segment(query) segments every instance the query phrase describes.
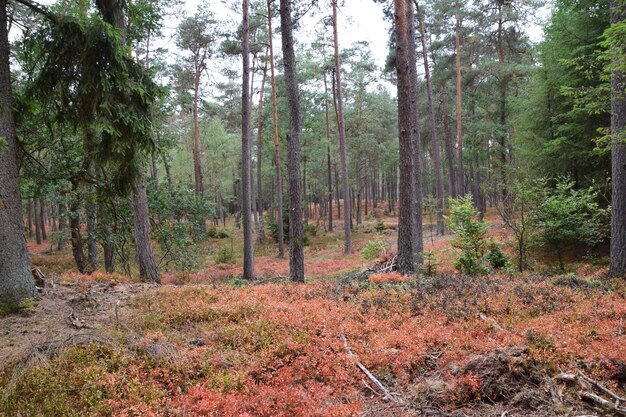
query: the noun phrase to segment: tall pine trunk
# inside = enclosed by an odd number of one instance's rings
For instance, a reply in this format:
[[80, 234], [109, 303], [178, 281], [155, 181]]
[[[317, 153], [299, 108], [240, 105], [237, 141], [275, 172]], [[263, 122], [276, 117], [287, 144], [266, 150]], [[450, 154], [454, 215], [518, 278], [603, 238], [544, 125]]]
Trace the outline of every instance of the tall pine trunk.
[[333, 201], [332, 190], [331, 157], [330, 142], [331, 139], [330, 134], [329, 106], [328, 99], [328, 93], [327, 72], [324, 71], [325, 114], [326, 131], [327, 147], [327, 170], [328, 192], [328, 221], [329, 223], [328, 230], [332, 232], [333, 230], [333, 210], [332, 205]]
[[352, 246], [351, 239], [352, 241], [350, 222], [352, 213], [349, 194], [350, 185], [348, 175], [347, 159], [346, 140], [344, 110], [343, 95], [343, 91], [341, 83], [341, 70], [339, 54], [339, 47], [337, 21], [337, 0], [332, 0], [333, 14], [333, 31], [334, 49], [335, 71], [335, 83], [337, 107], [337, 124], [340, 148], [340, 152], [343, 186], [344, 214], [344, 254], [351, 253]]
[[13, 114], [13, 103], [9, 59], [9, 48], [7, 28], [6, 0], [0, 0], [0, 137], [4, 138], [4, 142], [0, 149], [0, 240], [0, 295], [0, 311], [11, 311], [17, 309], [24, 299], [35, 297], [36, 293], [35, 283], [31, 274], [31, 266], [24, 235], [16, 146], [16, 138]]
[[282, 39], [282, 47], [285, 70], [284, 74], [290, 120], [290, 127], [287, 139], [287, 165], [289, 189], [290, 261], [290, 277], [293, 282], [304, 282], [304, 256], [303, 249], [304, 245], [303, 232], [300, 181], [300, 151], [301, 117], [296, 65], [291, 8], [291, 0], [280, 0], [280, 8]]
[[277, 230], [279, 250], [278, 258], [284, 258], [284, 242], [283, 219], [283, 196], [282, 173], [280, 154], [279, 138], [278, 133], [277, 96], [275, 69], [273, 46], [272, 19], [271, 0], [267, 0], [268, 24], [268, 35], [269, 43], [272, 97], [273, 138], [274, 144], [274, 155], [276, 172], [277, 216]]
[[257, 203], [256, 201], [258, 217], [257, 239], [259, 243], [263, 243], [265, 239], [264, 223], [263, 216], [264, 207], [263, 206], [262, 183], [262, 137], [263, 119], [262, 115], [265, 86], [267, 75], [267, 60], [266, 60], [263, 71], [263, 75], [261, 84], [258, 111], [257, 134], [257, 194]]
[[416, 11], [418, 17], [419, 23], [421, 42], [423, 54], [423, 58], [427, 88], [429, 119], [431, 130], [431, 139], [434, 167], [435, 186], [436, 208], [436, 227], [437, 235], [443, 235], [445, 231], [443, 215], [444, 204], [443, 187], [440, 145], [436, 123], [436, 117], [433, 96], [428, 57], [428, 49], [426, 41], [426, 37], [423, 19], [417, 1], [415, 1]]
[[457, 175], [458, 195], [462, 197], [465, 193], [465, 179], [463, 167], [463, 143], [462, 120], [462, 79], [460, 53], [460, 9], [456, 15], [456, 28], [455, 32], [456, 60], [456, 104], [457, 136], [457, 156], [458, 170]]
[[[626, 50], [622, 49], [613, 52], [622, 59], [614, 58], [615, 63], [623, 66], [613, 69], [611, 79], [611, 125], [612, 147], [612, 198], [611, 211], [612, 209], [610, 256], [610, 275], [616, 277], [626, 277], [626, 271], [626, 71], [623, 67]], [[611, 5], [611, 25], [622, 23], [626, 18], [626, 6], [623, 1], [612, 0]]]
[[399, 193], [398, 256], [398, 270], [403, 274], [411, 274], [415, 271], [417, 250], [416, 204], [417, 200], [415, 166], [417, 162], [414, 135], [414, 113], [417, 107], [413, 103], [418, 97], [412, 97], [413, 86], [413, 80], [416, 76], [416, 69], [415, 64], [411, 64], [411, 49], [415, 50], [414, 39], [410, 36], [413, 23], [413, 14], [410, 0], [394, 0], [395, 17], [396, 57], [399, 133], [400, 158], [399, 167], [400, 176]]
[[243, 63], [242, 86], [242, 206], [244, 246], [243, 278], [250, 280], [254, 278], [254, 256], [252, 226], [252, 200], [251, 177], [251, 154], [250, 125], [251, 117], [250, 84], [250, 68], [249, 25], [249, 0], [242, 0], [243, 17], [242, 22], [242, 59]]

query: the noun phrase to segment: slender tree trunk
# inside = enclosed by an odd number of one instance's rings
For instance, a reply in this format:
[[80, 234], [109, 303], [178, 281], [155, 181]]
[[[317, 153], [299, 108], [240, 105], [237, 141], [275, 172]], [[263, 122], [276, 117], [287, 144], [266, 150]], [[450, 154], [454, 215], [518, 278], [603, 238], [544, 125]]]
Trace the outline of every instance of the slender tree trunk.
[[27, 206], [28, 212], [27, 210], [28, 231], [28, 237], [32, 239], [33, 233], [33, 204], [32, 199], [29, 198], [27, 201]]
[[195, 195], [201, 195], [203, 192], [203, 182], [201, 162], [199, 140], [198, 111], [200, 73], [200, 69], [196, 69], [196, 73], [194, 75], [194, 89], [193, 112], [193, 152], [194, 174]]
[[[612, 148], [612, 218], [611, 223], [610, 266], [609, 275], [615, 277], [626, 277], [626, 72], [623, 67], [624, 59], [626, 55], [626, 50], [613, 51], [623, 60], [616, 63], [622, 67], [613, 69], [611, 76], [611, 126]], [[626, 18], [626, 6], [623, 1], [613, 0], [611, 4], [611, 25], [623, 22]]]
[[40, 217], [38, 213], [37, 206], [38, 200], [35, 199], [33, 202], [34, 212], [34, 220], [35, 232], [36, 242], [39, 246], [42, 242], [41, 233], [40, 221]]
[[0, 133], [0, 137], [4, 138], [4, 142], [0, 149], [0, 240], [0, 285], [0, 311], [8, 312], [17, 309], [22, 301], [27, 298], [33, 298], [37, 295], [35, 285], [31, 272], [31, 266], [24, 235], [18, 167], [17, 162], [16, 139], [13, 115], [13, 104], [9, 58], [10, 53], [9, 48], [7, 27], [6, 0], [0, 0]]
[[457, 137], [458, 185], [458, 195], [462, 197], [465, 193], [465, 180], [463, 168], [463, 144], [462, 121], [462, 80], [460, 54], [460, 11], [458, 11], [456, 15], [456, 28], [455, 32], [456, 54], [456, 81], [457, 93], [456, 97]]
[[276, 174], [277, 213], [277, 228], [279, 251], [278, 258], [284, 258], [284, 242], [283, 219], [283, 197], [282, 174], [278, 129], [277, 100], [277, 94], [273, 45], [272, 21], [271, 0], [267, 0], [268, 22], [268, 33], [269, 45], [272, 95], [273, 138], [274, 142], [274, 154]]
[[288, 136], [287, 163], [289, 188], [290, 238], [290, 272], [291, 280], [295, 282], [304, 282], [304, 255], [303, 251], [304, 243], [303, 235], [300, 178], [300, 151], [301, 117], [296, 65], [292, 27], [291, 0], [280, 0], [280, 9], [284, 66], [284, 73], [290, 119], [290, 128]]
[[58, 251], [62, 251], [65, 249], [66, 241], [66, 230], [65, 208], [64, 204], [58, 204], [59, 221], [58, 219], [59, 227], [59, 238], [57, 248]]
[[75, 179], [72, 182], [72, 189], [73, 193], [70, 205], [69, 219], [71, 238], [72, 251], [74, 260], [77, 268], [80, 273], [84, 273], [86, 268], [85, 264], [82, 239], [80, 225], [80, 198], [77, 194], [79, 187], [79, 180]]
[[252, 228], [253, 228], [251, 215], [252, 209], [251, 152], [250, 127], [251, 117], [250, 82], [250, 68], [249, 25], [249, 0], [243, 0], [242, 3], [243, 16], [242, 21], [242, 57], [243, 63], [242, 96], [242, 213], [243, 219], [244, 251], [243, 274], [244, 279], [251, 280], [254, 278], [254, 254]]
[[436, 122], [436, 118], [428, 58], [428, 49], [426, 41], [426, 37], [423, 20], [418, 2], [415, 0], [416, 12], [419, 20], [419, 24], [425, 74], [427, 90], [430, 126], [431, 128], [431, 139], [434, 167], [435, 186], [436, 208], [436, 227], [437, 235], [443, 235], [445, 231], [443, 215], [444, 203], [441, 158], [440, 146]]
[[412, 41], [409, 37], [409, 27], [413, 24], [413, 20], [408, 17], [412, 15], [411, 4], [409, 0], [394, 0], [395, 18], [397, 88], [398, 86], [398, 108], [400, 159], [399, 165], [400, 177], [400, 190], [398, 236], [398, 270], [403, 274], [410, 274], [415, 271], [416, 233], [415, 222], [416, 218], [414, 214], [416, 198], [415, 185], [415, 153], [413, 135], [413, 115], [414, 107], [410, 102], [417, 97], [411, 97], [411, 85], [416, 69], [410, 62], [410, 52]]
[[92, 196], [88, 196], [85, 206], [85, 211], [87, 226], [87, 261], [86, 270], [90, 273], [96, 271], [98, 268], [98, 252], [96, 234], [96, 207], [92, 200]]
[[45, 221], [46, 217], [45, 206], [45, 202], [43, 198], [39, 198], [39, 210], [40, 208], [39, 216], [39, 220], [41, 232], [41, 236], [43, 240], [47, 240], [47, 237]]
[[332, 183], [331, 162], [330, 143], [331, 139], [330, 134], [329, 108], [328, 97], [328, 92], [327, 73], [328, 72], [324, 71], [325, 114], [326, 129], [327, 147], [327, 168], [328, 190], [328, 221], [329, 223], [328, 230], [332, 232], [333, 230], [333, 221], [332, 217], [333, 215], [332, 204], [333, 200], [332, 191]]
[[262, 116], [264, 92], [267, 75], [267, 60], [264, 66], [260, 92], [257, 128], [257, 197], [257, 208], [258, 218], [257, 240], [262, 244], [265, 240], [265, 236], [263, 214], [264, 209], [263, 205], [262, 184], [262, 134], [263, 120]]
[[340, 148], [340, 152], [342, 171], [344, 206], [344, 254], [350, 254], [352, 249], [350, 221], [351, 217], [351, 210], [349, 194], [349, 189], [350, 185], [348, 176], [347, 157], [344, 111], [343, 94], [341, 82], [341, 70], [339, 54], [339, 47], [337, 21], [337, 0], [332, 0], [333, 14], [333, 33], [334, 45], [335, 75], [336, 83], [335, 83], [337, 106], [337, 124]]
[[449, 116], [444, 97], [444, 91], [443, 86], [440, 89], [441, 105], [443, 112], [443, 129], [445, 145], [446, 158], [448, 162], [450, 196], [453, 198], [458, 198], [458, 192], [457, 181], [458, 177], [454, 162], [454, 153], [452, 137], [449, 122]]

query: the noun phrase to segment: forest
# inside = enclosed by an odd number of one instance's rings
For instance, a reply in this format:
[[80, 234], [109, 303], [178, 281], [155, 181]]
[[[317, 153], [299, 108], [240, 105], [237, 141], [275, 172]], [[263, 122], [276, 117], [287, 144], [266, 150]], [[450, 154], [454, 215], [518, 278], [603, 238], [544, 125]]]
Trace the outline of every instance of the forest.
[[626, 0], [145, 0], [0, 0], [0, 417], [36, 416], [463, 417], [626, 416]]

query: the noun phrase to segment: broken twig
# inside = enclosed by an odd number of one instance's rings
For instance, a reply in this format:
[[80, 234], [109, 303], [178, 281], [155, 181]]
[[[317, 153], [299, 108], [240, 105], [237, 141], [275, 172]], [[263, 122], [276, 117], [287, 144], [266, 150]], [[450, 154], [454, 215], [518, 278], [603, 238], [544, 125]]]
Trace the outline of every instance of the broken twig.
[[345, 335], [341, 333], [341, 337], [344, 343], [346, 351], [350, 357], [355, 363], [357, 367], [362, 371], [383, 394], [383, 399], [388, 400], [394, 402], [401, 403], [402, 401], [394, 396], [364, 365], [359, 361], [357, 356], [353, 353], [348, 343]]

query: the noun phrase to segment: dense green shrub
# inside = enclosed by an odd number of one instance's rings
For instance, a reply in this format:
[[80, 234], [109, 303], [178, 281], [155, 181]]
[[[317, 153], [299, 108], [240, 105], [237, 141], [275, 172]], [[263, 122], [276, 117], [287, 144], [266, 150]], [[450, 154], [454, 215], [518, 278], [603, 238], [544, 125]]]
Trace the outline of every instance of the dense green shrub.
[[601, 208], [598, 203], [599, 191], [593, 187], [582, 189], [575, 189], [575, 182], [565, 178], [558, 178], [554, 188], [548, 187], [547, 180], [543, 180], [538, 190], [541, 195], [541, 202], [536, 212], [535, 216], [540, 233], [540, 239], [541, 243], [555, 250], [558, 260], [560, 270], [564, 270], [563, 253], [569, 247], [576, 244], [585, 245], [592, 248], [609, 237], [608, 221], [610, 212], [608, 208]]
[[361, 253], [364, 259], [370, 261], [375, 259], [385, 254], [389, 247], [388, 243], [383, 239], [379, 239], [381, 240], [371, 241], [366, 244], [361, 251]]
[[493, 269], [500, 269], [506, 267], [509, 262], [509, 258], [495, 242], [491, 242], [489, 245], [489, 249], [487, 254], [485, 258], [489, 263]]

